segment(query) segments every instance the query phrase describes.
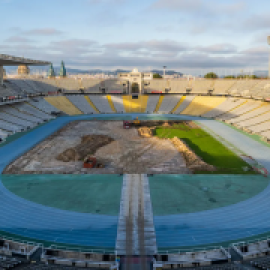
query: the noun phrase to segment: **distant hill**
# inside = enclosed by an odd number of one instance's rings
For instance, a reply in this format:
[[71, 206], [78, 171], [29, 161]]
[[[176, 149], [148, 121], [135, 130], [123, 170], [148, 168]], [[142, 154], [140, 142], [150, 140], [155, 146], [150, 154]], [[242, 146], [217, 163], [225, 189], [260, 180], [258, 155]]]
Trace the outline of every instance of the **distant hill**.
[[[175, 70], [166, 70], [166, 75], [178, 75], [183, 76], [183, 73], [174, 71]], [[163, 70], [157, 70], [153, 69], [155, 70], [151, 70], [151, 72], [159, 74], [162, 76], [164, 72]]]
[[[120, 69], [112, 70], [92, 69], [87, 70], [83, 69], [76, 69], [68, 68], [67, 66], [67, 73], [72, 75], [79, 74], [89, 74], [93, 75], [102, 73], [108, 75], [116, 75], [121, 72], [131, 72], [131, 70]], [[41, 73], [44, 72], [48, 73], [47, 72], [49, 67], [45, 66], [37, 67], [31, 67], [30, 65], [30, 70], [33, 72], [37, 71]], [[252, 72], [253, 74], [258, 76], [259, 77], [264, 77], [268, 76], [268, 71], [266, 70], [254, 70], [256, 71]], [[5, 66], [4, 68], [6, 69], [8, 73], [16, 74], [17, 72], [17, 67], [15, 66]], [[166, 70], [166, 75], [178, 75], [182, 76], [184, 74], [183, 73], [172, 70]], [[157, 73], [161, 75], [162, 77], [163, 73], [163, 71], [164, 70], [154, 69], [149, 72]], [[55, 67], [54, 67], [56, 74], [58, 74], [60, 69], [61, 68], [57, 66]], [[250, 74], [245, 72], [242, 74]], [[241, 75], [240, 72], [239, 75]]]

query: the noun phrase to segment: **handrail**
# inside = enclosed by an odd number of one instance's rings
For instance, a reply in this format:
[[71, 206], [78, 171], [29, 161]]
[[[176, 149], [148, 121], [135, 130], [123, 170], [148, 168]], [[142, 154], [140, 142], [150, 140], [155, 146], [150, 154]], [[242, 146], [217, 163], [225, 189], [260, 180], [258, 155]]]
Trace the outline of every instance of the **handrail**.
[[[0, 234], [0, 239], [13, 241], [19, 243], [28, 245], [33, 246], [39, 246], [43, 248], [71, 251], [75, 251], [85, 253], [111, 254], [115, 255], [115, 250], [113, 249], [105, 249], [76, 247], [72, 247], [68, 245], [54, 245], [54, 244], [47, 247], [44, 246], [44, 244], [32, 241], [29, 241], [16, 238], [7, 236]], [[178, 249], [158, 250], [158, 254], [177, 254], [191, 252], [205, 251], [218, 249], [231, 247], [232, 246], [242, 246], [262, 241], [265, 241], [270, 240], [270, 235], [268, 236], [245, 241], [241, 241], [229, 244], [227, 247], [221, 246], [196, 247], [192, 248], [184, 249]]]
[[63, 245], [51, 245], [47, 247], [45, 247], [43, 243], [33, 242], [35, 241], [29, 241], [12, 237], [7, 236], [0, 234], [0, 239], [5, 240], [7, 240], [15, 242], [32, 246], [38, 246], [43, 248], [44, 249], [54, 249], [68, 251], [75, 251], [85, 253], [91, 253], [106, 254], [110, 254], [114, 255], [115, 254], [115, 250], [113, 248], [112, 250], [108, 249], [109, 250], [103, 249], [85, 248], [67, 246]]

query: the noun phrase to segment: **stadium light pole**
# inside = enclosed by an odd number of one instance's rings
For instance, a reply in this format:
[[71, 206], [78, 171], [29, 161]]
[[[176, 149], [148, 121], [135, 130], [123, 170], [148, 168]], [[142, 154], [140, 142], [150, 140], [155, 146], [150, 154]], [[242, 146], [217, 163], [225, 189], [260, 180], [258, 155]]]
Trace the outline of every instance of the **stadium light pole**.
[[[268, 78], [270, 78], [270, 50], [269, 52], [269, 61], [268, 74]], [[268, 36], [267, 39], [268, 45], [270, 45], [270, 36]]]
[[165, 79], [166, 71], [167, 66], [163, 66], [163, 71], [164, 69], [163, 75], [164, 80]]

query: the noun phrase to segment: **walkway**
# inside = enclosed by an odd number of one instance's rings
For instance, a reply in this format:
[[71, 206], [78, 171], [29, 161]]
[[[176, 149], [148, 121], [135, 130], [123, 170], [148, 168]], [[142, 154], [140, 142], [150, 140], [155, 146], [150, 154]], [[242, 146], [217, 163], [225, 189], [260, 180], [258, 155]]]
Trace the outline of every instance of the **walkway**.
[[133, 255], [138, 255], [143, 256], [156, 254], [157, 249], [155, 231], [153, 223], [153, 218], [152, 207], [150, 197], [149, 183], [146, 175], [132, 174], [128, 174], [124, 176], [122, 192], [122, 197], [120, 207], [116, 248], [117, 254], [130, 256]]
[[215, 133], [230, 143], [234, 145], [239, 149], [248, 155], [253, 157], [255, 159], [261, 164], [270, 172], [270, 148], [265, 146], [262, 144], [254, 140], [240, 132], [220, 122], [213, 120], [207, 120], [203, 119], [198, 121], [200, 123], [210, 129]]

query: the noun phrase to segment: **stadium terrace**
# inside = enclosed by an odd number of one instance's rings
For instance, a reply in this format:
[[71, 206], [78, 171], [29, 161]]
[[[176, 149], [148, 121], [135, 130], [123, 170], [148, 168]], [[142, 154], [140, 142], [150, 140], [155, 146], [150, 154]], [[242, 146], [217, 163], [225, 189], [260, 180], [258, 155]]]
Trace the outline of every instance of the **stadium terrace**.
[[[245, 78], [233, 79], [180, 78], [174, 79], [156, 78], [152, 72], [143, 73], [136, 69], [129, 73], [120, 73], [114, 79], [70, 78], [63, 62], [57, 77], [51, 63], [0, 54], [0, 269], [21, 269], [44, 270], [59, 269], [68, 270], [85, 268], [94, 269], [135, 269], [198, 269], [202, 270], [229, 269], [268, 269], [270, 264], [270, 210], [269, 206], [270, 138], [270, 80]], [[47, 77], [30, 75], [30, 65], [50, 66]], [[18, 76], [8, 76], [3, 66], [18, 66]]]

